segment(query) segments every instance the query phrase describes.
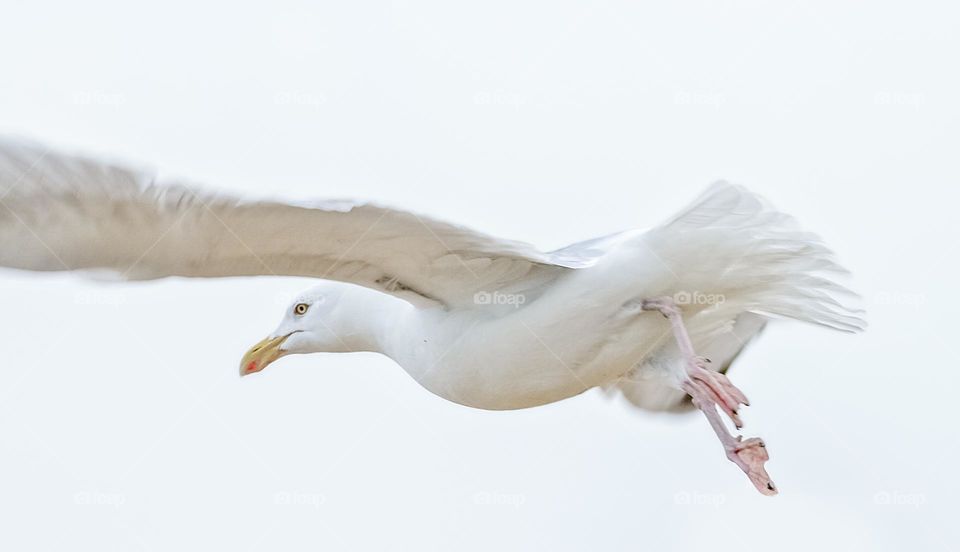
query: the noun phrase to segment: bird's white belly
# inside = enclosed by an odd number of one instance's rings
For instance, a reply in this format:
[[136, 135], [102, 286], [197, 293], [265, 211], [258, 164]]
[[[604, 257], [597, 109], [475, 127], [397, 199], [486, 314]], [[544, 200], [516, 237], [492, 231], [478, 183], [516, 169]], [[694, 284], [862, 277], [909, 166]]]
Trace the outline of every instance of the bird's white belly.
[[484, 409], [519, 409], [553, 402], [577, 395], [593, 387], [612, 382], [639, 364], [670, 336], [670, 326], [660, 314], [640, 310], [640, 299], [672, 293], [677, 278], [641, 248], [621, 250], [608, 256], [603, 263], [589, 270], [572, 273], [571, 277], [555, 283], [547, 294], [515, 311], [478, 321], [468, 313], [459, 315], [459, 320], [442, 319], [431, 326], [438, 328], [460, 328], [422, 343], [409, 362], [397, 359], [410, 374], [428, 390], [453, 402]]
[[426, 368], [406, 370], [424, 387], [447, 400], [472, 407], [494, 410], [519, 409], [550, 403], [577, 395], [589, 389], [615, 380], [641, 362], [669, 331], [662, 318], [651, 313], [634, 312], [623, 316], [618, 307], [583, 310], [575, 321], [554, 320], [536, 325], [533, 318], [520, 316], [514, 319], [498, 320], [493, 328], [476, 328], [445, 349], [431, 351], [434, 359]]

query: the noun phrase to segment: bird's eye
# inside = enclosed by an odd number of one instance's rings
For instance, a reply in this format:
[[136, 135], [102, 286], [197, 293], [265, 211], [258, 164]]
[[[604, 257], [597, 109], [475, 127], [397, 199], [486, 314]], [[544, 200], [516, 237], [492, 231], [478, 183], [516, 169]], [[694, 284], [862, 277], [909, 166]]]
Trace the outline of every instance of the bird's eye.
[[298, 315], [302, 315], [306, 313], [308, 309], [309, 305], [305, 303], [300, 303], [294, 306], [294, 313]]

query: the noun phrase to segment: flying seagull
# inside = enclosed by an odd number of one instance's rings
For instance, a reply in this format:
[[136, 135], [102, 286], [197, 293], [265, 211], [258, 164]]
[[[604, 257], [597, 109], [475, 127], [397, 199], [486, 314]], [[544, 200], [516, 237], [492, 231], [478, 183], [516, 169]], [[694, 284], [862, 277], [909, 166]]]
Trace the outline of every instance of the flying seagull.
[[799, 230], [794, 221], [743, 187], [719, 181], [677, 214], [649, 230], [630, 230], [544, 253], [526, 243], [493, 237], [464, 227], [376, 204], [341, 201], [302, 203], [244, 199], [157, 179], [151, 173], [57, 152], [24, 140], [0, 139], [0, 266], [39, 271], [109, 271], [124, 279], [274, 275], [314, 277], [324, 281], [301, 295], [286, 309], [278, 327], [242, 357], [240, 375], [256, 373], [287, 354], [369, 351], [388, 355], [428, 391], [461, 405], [490, 410], [521, 409], [563, 400], [595, 387], [618, 393], [640, 409], [667, 411], [701, 410], [716, 433], [728, 458], [743, 470], [761, 494], [778, 492], [763, 466], [769, 457], [763, 440], [731, 434], [721, 412], [741, 429], [740, 408], [748, 399], [725, 375], [732, 362], [771, 318], [788, 318], [853, 333], [864, 328], [862, 313], [849, 305], [857, 296], [835, 281], [845, 273], [816, 236]]

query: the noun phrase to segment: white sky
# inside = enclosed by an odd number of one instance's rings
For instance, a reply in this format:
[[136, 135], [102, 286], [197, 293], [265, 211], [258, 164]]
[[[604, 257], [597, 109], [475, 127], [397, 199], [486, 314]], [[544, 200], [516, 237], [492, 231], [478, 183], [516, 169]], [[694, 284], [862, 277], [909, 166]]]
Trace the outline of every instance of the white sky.
[[6, 2], [0, 20], [0, 131], [148, 164], [208, 185], [254, 195], [372, 198], [548, 248], [624, 228], [658, 223], [718, 177], [745, 183], [822, 235], [855, 274], [854, 286], [866, 296], [871, 329], [857, 337], [791, 324], [775, 325], [731, 373], [751, 398], [745, 433], [766, 438], [780, 497], [762, 498], [724, 454], [700, 415], [675, 418], [640, 414], [595, 393], [528, 411], [489, 413], [453, 405], [429, 394], [386, 359], [365, 355], [288, 357], [257, 377], [238, 379], [236, 363], [243, 352], [273, 328], [287, 297], [310, 284], [292, 279], [173, 281], [104, 286], [69, 277], [0, 272], [3, 343], [0, 392], [0, 549], [9, 550], [663, 550], [708, 547], [712, 550], [950, 550], [957, 539], [960, 445], [957, 429], [957, 235], [960, 12], [949, 2], [647, 2], [482, 2], [271, 3], [258, 10], [229, 3], [168, 2], [149, 8], [122, 2]]

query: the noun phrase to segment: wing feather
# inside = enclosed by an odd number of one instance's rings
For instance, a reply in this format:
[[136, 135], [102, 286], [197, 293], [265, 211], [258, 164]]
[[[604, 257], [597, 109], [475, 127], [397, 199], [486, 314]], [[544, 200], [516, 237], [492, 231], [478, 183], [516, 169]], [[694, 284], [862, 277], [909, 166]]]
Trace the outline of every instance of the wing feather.
[[153, 174], [85, 158], [62, 154], [25, 141], [0, 139], [0, 266], [32, 270], [109, 269], [128, 279], [150, 279], [170, 276], [209, 277], [264, 275], [306, 276], [350, 282], [394, 294], [420, 305], [463, 305], [471, 302], [477, 291], [495, 291], [497, 286], [529, 279], [532, 284], [548, 280], [571, 268], [590, 266], [593, 257], [543, 253], [527, 243], [501, 239], [424, 216], [370, 203], [347, 201], [319, 201], [296, 203], [265, 200], [254, 201], [171, 182], [158, 181]]

